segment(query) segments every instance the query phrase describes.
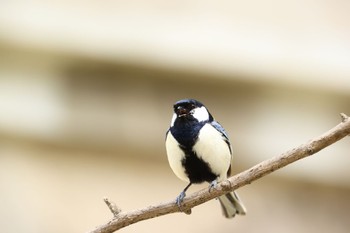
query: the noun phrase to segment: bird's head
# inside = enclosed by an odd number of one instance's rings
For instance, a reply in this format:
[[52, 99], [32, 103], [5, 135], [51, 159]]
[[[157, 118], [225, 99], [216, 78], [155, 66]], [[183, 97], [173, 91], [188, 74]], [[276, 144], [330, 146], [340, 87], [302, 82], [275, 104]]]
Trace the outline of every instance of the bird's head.
[[171, 126], [172, 125], [173, 125], [176, 119], [192, 120], [196, 120], [199, 122], [205, 121], [209, 121], [213, 119], [211, 115], [205, 106], [200, 102], [196, 100], [192, 99], [184, 99], [177, 101], [174, 105], [174, 113]]

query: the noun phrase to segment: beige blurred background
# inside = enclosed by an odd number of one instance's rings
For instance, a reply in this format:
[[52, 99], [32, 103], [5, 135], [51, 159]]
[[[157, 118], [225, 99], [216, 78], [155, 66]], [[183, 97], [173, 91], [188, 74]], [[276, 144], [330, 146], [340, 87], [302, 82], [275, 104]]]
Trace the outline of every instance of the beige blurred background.
[[[1, 1], [0, 15], [0, 232], [54, 233], [63, 232], [86, 232], [109, 220], [112, 216], [102, 200], [106, 195], [126, 211], [174, 199], [185, 186], [170, 170], [165, 154], [164, 137], [172, 115], [172, 103], [181, 98], [196, 98], [202, 101], [229, 133], [234, 147], [234, 174], [317, 136], [340, 122], [339, 112], [350, 113], [350, 1], [312, 1], [121, 1]], [[170, 233], [237, 232], [348, 232], [350, 228], [350, 139], [346, 138], [319, 153], [238, 190], [248, 209], [248, 215], [228, 220], [222, 217], [218, 201], [212, 201], [193, 209], [192, 215], [174, 214], [141, 222], [121, 230], [120, 232], [166, 232]], [[200, 185], [190, 188], [190, 193], [207, 185]]]

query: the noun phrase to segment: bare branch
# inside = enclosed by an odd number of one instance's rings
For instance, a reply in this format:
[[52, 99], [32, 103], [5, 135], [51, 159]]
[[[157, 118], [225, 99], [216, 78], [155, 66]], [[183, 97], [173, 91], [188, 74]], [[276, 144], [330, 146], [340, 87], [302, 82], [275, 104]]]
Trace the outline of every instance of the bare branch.
[[[190, 195], [184, 199], [182, 210], [183, 212], [190, 213], [190, 209], [210, 200], [248, 184], [283, 167], [296, 161], [314, 154], [350, 134], [350, 118], [343, 113], [341, 115], [342, 122], [330, 130], [306, 143], [299, 146], [280, 155], [260, 163], [251, 168], [240, 173], [218, 184], [216, 189], [208, 193], [208, 189], [203, 189]], [[126, 212], [119, 212], [116, 214], [112, 211], [115, 216], [115, 218], [105, 224], [98, 227], [89, 233], [110, 233], [127, 226], [140, 221], [180, 211], [174, 200], [146, 207], [142, 209]]]

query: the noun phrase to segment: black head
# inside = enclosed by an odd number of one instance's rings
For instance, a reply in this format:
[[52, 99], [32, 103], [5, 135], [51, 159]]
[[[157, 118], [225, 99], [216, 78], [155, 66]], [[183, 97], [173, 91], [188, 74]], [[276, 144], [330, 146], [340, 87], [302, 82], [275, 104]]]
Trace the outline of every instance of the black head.
[[210, 121], [214, 119], [204, 105], [200, 102], [196, 100], [192, 99], [185, 99], [177, 101], [174, 105], [174, 114], [172, 124], [178, 118], [190, 120], [197, 120], [198, 122], [205, 121]]
[[192, 99], [184, 99], [177, 101], [174, 105], [174, 113], [176, 113], [178, 117], [184, 116], [189, 114], [193, 109], [202, 107], [203, 105], [203, 104], [196, 100]]

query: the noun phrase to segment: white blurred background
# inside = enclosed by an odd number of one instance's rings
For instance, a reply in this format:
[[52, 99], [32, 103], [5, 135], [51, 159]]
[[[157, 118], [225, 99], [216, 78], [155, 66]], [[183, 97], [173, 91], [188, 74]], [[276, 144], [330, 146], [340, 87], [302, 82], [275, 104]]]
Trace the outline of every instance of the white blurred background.
[[[54, 233], [63, 232], [86, 232], [109, 220], [112, 216], [102, 200], [105, 195], [126, 211], [174, 199], [186, 184], [179, 181], [168, 166], [164, 145], [164, 137], [172, 116], [172, 103], [183, 98], [196, 98], [203, 102], [226, 129], [234, 146], [233, 173], [237, 173], [262, 161], [294, 147], [322, 133], [340, 122], [339, 112], [350, 113], [350, 1], [344, 1], [168, 1], [61, 1], [57, 2], [4, 0], [1, 4], [0, 12], [0, 224], [2, 232]], [[193, 209], [192, 215], [174, 214], [138, 223], [119, 232], [273, 232], [348, 232], [350, 215], [350, 139], [346, 138], [319, 153], [238, 190], [248, 209], [247, 216], [227, 220], [222, 216], [218, 202], [212, 201]], [[200, 185], [190, 188], [190, 193], [207, 185]]]

